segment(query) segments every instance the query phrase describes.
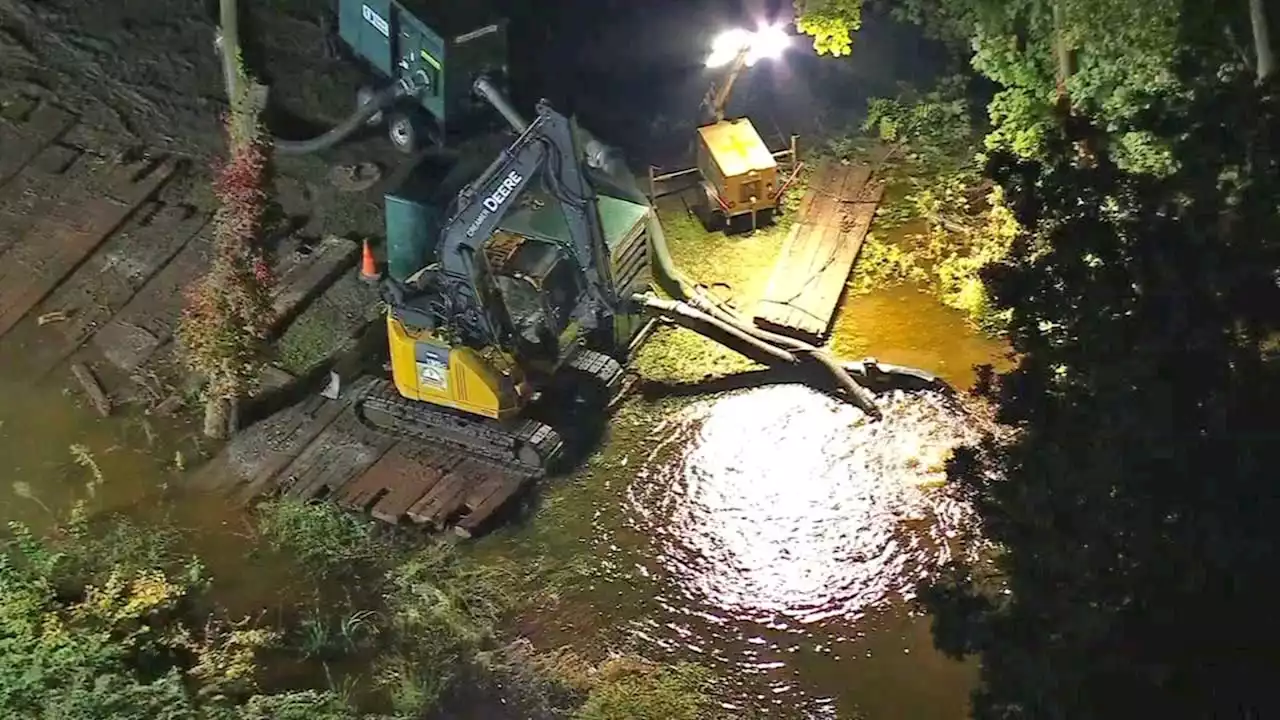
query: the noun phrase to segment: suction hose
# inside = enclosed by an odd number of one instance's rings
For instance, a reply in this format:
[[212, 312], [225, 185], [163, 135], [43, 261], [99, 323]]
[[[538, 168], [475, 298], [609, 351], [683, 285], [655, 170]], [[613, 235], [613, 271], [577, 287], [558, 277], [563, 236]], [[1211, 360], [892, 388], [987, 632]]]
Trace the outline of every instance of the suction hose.
[[281, 153], [287, 155], [305, 155], [328, 149], [340, 143], [358, 131], [376, 114], [382, 111], [409, 93], [411, 89], [404, 83], [395, 83], [377, 92], [367, 103], [362, 105], [342, 122], [320, 136], [307, 140], [297, 141], [273, 138], [274, 147]]
[[[689, 279], [677, 268], [666, 244], [664, 235], [655, 215], [649, 232], [657, 280], [660, 287], [671, 296], [685, 303], [692, 309], [724, 326], [732, 328], [739, 334], [747, 336], [755, 342], [787, 355], [795, 363], [801, 356], [810, 358], [825, 368], [840, 388], [852, 402], [869, 415], [878, 419], [882, 416], [872, 392], [857, 383], [846, 369], [833, 357], [823, 349], [805, 342], [760, 329], [742, 318]], [[653, 307], [646, 301], [646, 307]]]
[[650, 295], [638, 294], [632, 296], [633, 302], [662, 317], [702, 335], [707, 336], [757, 362], [771, 366], [796, 364], [796, 359], [792, 354], [751, 337], [739, 328], [711, 316], [682, 301], [661, 299]]
[[473, 83], [473, 91], [478, 95], [484, 98], [508, 123], [519, 135], [529, 128], [529, 122], [516, 110], [502, 93], [493, 83], [490, 78], [481, 74]]

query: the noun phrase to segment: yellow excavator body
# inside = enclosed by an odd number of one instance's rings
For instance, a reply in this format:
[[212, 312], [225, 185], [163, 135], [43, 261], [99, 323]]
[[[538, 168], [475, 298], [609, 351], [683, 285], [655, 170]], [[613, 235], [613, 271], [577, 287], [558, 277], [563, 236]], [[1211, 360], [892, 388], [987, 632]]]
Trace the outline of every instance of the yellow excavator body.
[[518, 390], [522, 378], [520, 368], [511, 357], [496, 349], [481, 352], [465, 346], [456, 346], [428, 331], [415, 331], [407, 327], [391, 313], [387, 313], [387, 327], [392, 375], [397, 391], [406, 399], [433, 404], [500, 421], [516, 418], [524, 409], [525, 403]]

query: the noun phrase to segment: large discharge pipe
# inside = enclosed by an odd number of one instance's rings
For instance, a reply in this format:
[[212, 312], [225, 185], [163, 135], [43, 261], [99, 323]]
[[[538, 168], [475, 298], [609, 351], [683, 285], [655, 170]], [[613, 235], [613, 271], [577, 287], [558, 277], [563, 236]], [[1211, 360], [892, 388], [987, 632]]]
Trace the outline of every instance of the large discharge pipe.
[[[699, 314], [750, 338], [754, 343], [787, 355], [793, 364], [805, 359], [814, 361], [828, 372], [842, 393], [863, 411], [876, 418], [882, 417], [873, 393], [858, 383], [844, 366], [822, 348], [791, 338], [759, 329], [694, 283], [677, 268], [667, 246], [660, 226], [655, 222], [649, 233], [656, 277], [659, 285], [663, 290]], [[666, 316], [661, 305], [653, 303], [649, 296], [638, 296], [635, 300], [655, 314]], [[753, 353], [742, 353], [759, 361]]]
[[524, 133], [530, 125], [486, 75], [482, 75], [473, 82], [473, 91], [484, 99], [497, 110], [518, 134]]

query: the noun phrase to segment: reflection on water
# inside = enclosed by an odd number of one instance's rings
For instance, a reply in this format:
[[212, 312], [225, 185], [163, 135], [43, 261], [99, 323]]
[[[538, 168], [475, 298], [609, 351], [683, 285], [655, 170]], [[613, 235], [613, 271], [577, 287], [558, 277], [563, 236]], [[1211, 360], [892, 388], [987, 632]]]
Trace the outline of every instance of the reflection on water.
[[[947, 557], [967, 528], [968, 511], [938, 487], [948, 448], [977, 437], [974, 421], [941, 395], [883, 396], [884, 422], [865, 423], [857, 410], [800, 387], [782, 385], [718, 397], [688, 405], [659, 427], [622, 428], [604, 454], [611, 464], [593, 479], [564, 485], [555, 493], [566, 508], [557, 527], [543, 514], [527, 526], [506, 528], [486, 546], [504, 556], [546, 552], [573, 561], [578, 580], [546, 579], [550, 586], [563, 581], [563, 603], [556, 614], [539, 617], [547, 645], [570, 643], [592, 652], [624, 633], [655, 659], [694, 659], [723, 671], [732, 703], [765, 707], [764, 718], [962, 720], [976, 668], [942, 658], [932, 647], [928, 621], [907, 602], [917, 582]], [[236, 507], [162, 491], [178, 478], [175, 448], [194, 458], [190, 428], [178, 428], [166, 439], [133, 407], [103, 421], [83, 407], [64, 372], [45, 386], [26, 383], [8, 360], [0, 360], [0, 520], [23, 519], [40, 526], [49, 519], [40, 502], [59, 512], [84, 494], [87, 471], [74, 463], [68, 445], [85, 444], [108, 480], [92, 507], [166, 518], [190, 530], [190, 548], [206, 558], [233, 615], [290, 602], [286, 566], [244, 566], [252, 539]], [[915, 301], [917, 294], [883, 293], [856, 301], [854, 310], [874, 312], [850, 357], [873, 350], [885, 361], [918, 364], [962, 386], [972, 381], [968, 365], [997, 357], [998, 346], [957, 332], [953, 316]]]
[[[949, 449], [977, 439], [979, 431], [954, 401], [937, 394], [883, 395], [884, 421], [870, 423], [860, 411], [795, 385], [759, 389], [696, 403], [654, 430], [656, 440], [626, 494], [630, 529], [650, 543], [631, 559], [640, 574], [653, 579], [661, 616], [635, 620], [632, 631], [645, 642], [682, 654], [692, 653], [733, 668], [745, 692], [754, 693], [749, 675], [764, 675], [770, 692], [753, 699], [813, 716], [858, 707], [873, 717], [963, 717], [971, 680], [968, 667], [941, 659], [931, 647], [925, 618], [915, 617], [908, 603], [918, 582], [945, 561], [967, 526], [970, 513], [941, 486]], [[851, 661], [892, 652], [909, 664], [885, 678], [883, 662], [864, 671]], [[928, 702], [896, 697], [883, 685], [859, 694], [856, 685], [885, 683]], [[938, 667], [913, 682], [911, 668], [932, 663]], [[858, 701], [836, 708], [835, 695]]]

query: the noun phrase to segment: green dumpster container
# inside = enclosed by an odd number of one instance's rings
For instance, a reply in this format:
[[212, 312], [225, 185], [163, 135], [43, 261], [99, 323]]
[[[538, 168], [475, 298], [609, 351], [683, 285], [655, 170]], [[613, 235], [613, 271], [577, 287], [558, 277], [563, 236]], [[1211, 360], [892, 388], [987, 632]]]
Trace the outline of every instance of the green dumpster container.
[[386, 226], [387, 270], [390, 277], [399, 282], [403, 282], [434, 260], [439, 233], [441, 210], [437, 206], [425, 201], [410, 190], [385, 194], [385, 222]]

